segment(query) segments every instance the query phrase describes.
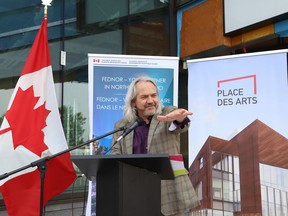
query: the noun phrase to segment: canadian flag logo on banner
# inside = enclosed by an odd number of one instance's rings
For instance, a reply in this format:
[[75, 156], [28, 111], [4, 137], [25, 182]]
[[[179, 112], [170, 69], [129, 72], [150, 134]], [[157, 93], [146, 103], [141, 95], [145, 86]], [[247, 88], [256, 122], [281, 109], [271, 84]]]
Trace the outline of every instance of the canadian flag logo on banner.
[[[47, 18], [45, 17], [40, 28], [20, 77], [13, 93], [4, 119], [0, 131], [0, 175], [20, 169], [42, 158], [56, 154], [68, 148], [61, 123], [55, 91], [48, 43], [47, 30]], [[0, 190], [3, 196], [9, 216], [39, 215], [40, 210], [40, 200], [41, 184], [40, 171], [35, 167], [31, 166], [5, 178], [0, 181]], [[76, 178], [76, 174], [69, 153], [64, 153], [47, 161], [47, 171], [45, 172], [44, 185], [43, 206], [54, 196], [63, 192], [73, 183]]]

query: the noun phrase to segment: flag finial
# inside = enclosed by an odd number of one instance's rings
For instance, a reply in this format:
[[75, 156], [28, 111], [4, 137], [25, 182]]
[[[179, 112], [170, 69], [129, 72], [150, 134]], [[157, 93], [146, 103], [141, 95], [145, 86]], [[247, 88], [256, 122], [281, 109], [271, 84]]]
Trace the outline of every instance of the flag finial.
[[44, 5], [44, 16], [46, 19], [47, 15], [47, 6], [51, 6], [51, 4], [49, 4], [53, 1], [51, 0], [42, 0], [42, 5]]

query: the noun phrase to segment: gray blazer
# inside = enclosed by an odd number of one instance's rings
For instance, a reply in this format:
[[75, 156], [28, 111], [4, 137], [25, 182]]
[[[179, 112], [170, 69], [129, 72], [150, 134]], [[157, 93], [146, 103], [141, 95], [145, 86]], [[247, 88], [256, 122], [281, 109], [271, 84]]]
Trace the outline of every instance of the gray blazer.
[[[178, 176], [173, 180], [161, 180], [161, 210], [164, 215], [168, 215], [180, 213], [189, 210], [189, 209], [198, 205], [198, 200], [188, 175]], [[171, 123], [171, 122], [158, 121], [155, 115], [151, 121], [151, 122], [148, 134], [148, 154], [161, 154], [166, 153], [171, 155], [176, 154], [180, 154], [180, 133], [188, 130], [189, 125], [181, 129], [170, 131], [168, 129]], [[117, 143], [111, 150], [111, 154], [133, 154], [133, 136], [134, 134], [133, 131]], [[119, 120], [121, 121], [116, 122], [114, 128], [119, 128], [123, 126], [128, 127], [131, 123], [124, 119]], [[177, 108], [169, 105], [168, 107], [163, 108], [162, 112], [163, 116]], [[119, 136], [120, 137], [123, 132], [119, 132], [114, 134], [112, 140], [113, 144]]]

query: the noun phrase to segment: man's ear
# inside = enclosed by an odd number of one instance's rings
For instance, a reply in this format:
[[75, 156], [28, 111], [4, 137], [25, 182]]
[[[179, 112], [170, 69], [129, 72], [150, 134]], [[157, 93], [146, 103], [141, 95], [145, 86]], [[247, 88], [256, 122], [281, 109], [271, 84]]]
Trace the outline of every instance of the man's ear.
[[131, 103], [131, 107], [133, 107], [133, 109], [136, 109], [135, 102], [135, 100], [132, 100]]

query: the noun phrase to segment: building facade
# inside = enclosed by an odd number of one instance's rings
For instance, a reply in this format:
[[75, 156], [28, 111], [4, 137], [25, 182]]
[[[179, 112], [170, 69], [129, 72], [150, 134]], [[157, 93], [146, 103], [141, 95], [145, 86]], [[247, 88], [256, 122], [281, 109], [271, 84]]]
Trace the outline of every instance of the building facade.
[[[68, 144], [72, 147], [81, 144], [89, 138], [88, 109], [88, 53], [107, 54], [115, 54], [161, 56], [176, 56], [176, 24], [174, 2], [156, 0], [150, 1], [134, 0], [104, 1], [82, 0], [54, 0], [48, 8], [48, 37], [55, 87], [64, 130]], [[11, 96], [16, 84], [44, 15], [44, 7], [41, 0], [30, 0], [26, 1], [10, 1], [2, 2], [0, 8], [0, 65], [1, 69], [0, 78], [0, 124], [4, 116]], [[88, 184], [86, 178], [80, 175], [76, 182], [62, 194], [49, 202], [45, 214], [56, 212], [62, 214], [61, 209], [75, 209], [80, 213], [85, 207]], [[89, 154], [89, 146], [75, 150], [70, 154]], [[5, 209], [4, 203], [0, 193], [0, 211]], [[63, 51], [67, 59], [63, 62]], [[57, 203], [64, 203], [58, 208]]]
[[190, 173], [190, 177], [197, 192], [201, 205], [197, 208], [192, 210], [192, 215], [227, 216], [273, 216], [284, 216], [288, 215], [288, 184], [285, 179], [288, 177], [288, 160], [286, 156], [288, 140], [259, 120], [255, 120], [239, 133], [230, 140], [224, 140], [214, 137], [208, 138], [189, 169]]
[[[75, 146], [89, 139], [88, 108], [88, 53], [163, 56], [180, 56], [179, 81], [179, 107], [187, 107], [187, 69], [184, 62], [189, 59], [277, 49], [288, 47], [288, 25], [285, 25], [288, 19], [286, 15], [276, 20], [271, 20], [242, 29], [231, 34], [224, 34], [224, 0], [117, 0], [96, 1], [90, 0], [54, 0], [48, 10], [48, 31], [49, 45], [56, 91], [64, 129], [69, 146]], [[1, 123], [13, 91], [25, 62], [32, 43], [42, 21], [44, 8], [40, 0], [28, 0], [24, 1], [6, 1], [1, 3], [0, 13], [0, 123]], [[72, 187], [57, 199], [64, 202], [71, 198], [72, 202], [85, 199], [86, 180], [80, 176]], [[188, 149], [187, 134], [182, 135], [183, 142], [182, 151], [187, 165]], [[88, 147], [76, 151], [71, 154], [89, 154]], [[3, 201], [0, 196], [0, 208], [5, 209]], [[65, 62], [61, 61], [64, 51], [66, 58]]]

